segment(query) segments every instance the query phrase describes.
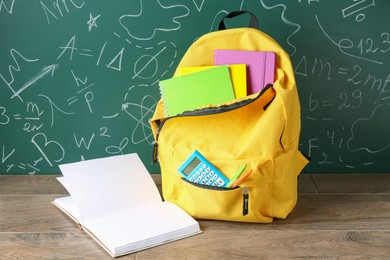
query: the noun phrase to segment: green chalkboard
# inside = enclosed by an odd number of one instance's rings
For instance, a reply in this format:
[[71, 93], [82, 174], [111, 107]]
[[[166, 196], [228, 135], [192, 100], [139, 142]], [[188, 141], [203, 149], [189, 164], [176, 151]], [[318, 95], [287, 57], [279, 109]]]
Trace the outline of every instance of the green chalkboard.
[[[159, 166], [152, 164], [153, 138], [149, 123], [159, 96], [158, 81], [170, 77], [189, 45], [205, 33], [216, 30], [222, 17], [233, 10], [249, 10], [259, 18], [261, 29], [277, 40], [290, 55], [294, 68], [302, 107], [302, 130], [299, 149], [312, 157], [312, 162], [305, 168], [305, 172], [390, 172], [390, 27], [390, 2], [385, 0], [338, 1], [334, 0], [288, 0], [280, 1], [252, 0], [228, 1], [206, 0], [119, 0], [113, 1], [93, 0], [0, 0], [0, 174], [42, 174], [59, 172], [58, 164], [137, 151], [151, 173], [159, 173]], [[246, 22], [244, 18], [226, 21], [227, 26], [243, 26]]]

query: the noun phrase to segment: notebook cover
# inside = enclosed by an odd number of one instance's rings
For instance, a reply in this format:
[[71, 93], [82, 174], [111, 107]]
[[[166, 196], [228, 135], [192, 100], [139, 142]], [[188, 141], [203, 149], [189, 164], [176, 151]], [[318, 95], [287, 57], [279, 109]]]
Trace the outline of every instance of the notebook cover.
[[[246, 65], [244, 64], [231, 64], [233, 65], [228, 65], [232, 82], [235, 96], [237, 98], [239, 98], [247, 96], [246, 71]], [[216, 66], [196, 66], [192, 67], [179, 67], [178, 70], [178, 76], [186, 75], [189, 74], [207, 69], [209, 69], [214, 67]]]
[[247, 93], [248, 95], [259, 92], [263, 88], [269, 83], [274, 83], [275, 67], [275, 53], [273, 52], [254, 51], [236, 50], [215, 50], [214, 55], [214, 65], [233, 64], [247, 64]]
[[188, 110], [193, 110], [203, 106], [220, 104], [234, 99], [234, 94], [228, 66], [216, 66], [218, 67], [208, 69], [190, 74], [171, 78], [159, 82], [160, 90], [166, 115], [169, 116], [173, 116]]

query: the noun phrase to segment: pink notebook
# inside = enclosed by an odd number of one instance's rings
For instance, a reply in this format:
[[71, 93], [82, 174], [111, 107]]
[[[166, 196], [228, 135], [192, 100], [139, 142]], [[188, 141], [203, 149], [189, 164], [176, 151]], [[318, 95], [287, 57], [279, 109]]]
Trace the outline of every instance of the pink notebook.
[[273, 52], [254, 51], [234, 50], [214, 50], [214, 65], [235, 64], [247, 64], [247, 91], [248, 95], [259, 92], [263, 88], [269, 83], [274, 83], [275, 71], [275, 53]]

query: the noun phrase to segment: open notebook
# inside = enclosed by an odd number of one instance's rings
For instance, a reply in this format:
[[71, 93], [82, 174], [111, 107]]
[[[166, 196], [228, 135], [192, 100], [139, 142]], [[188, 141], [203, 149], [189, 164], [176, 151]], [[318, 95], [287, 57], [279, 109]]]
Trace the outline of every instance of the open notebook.
[[71, 195], [69, 196], [55, 199], [52, 203], [69, 216], [113, 257], [124, 255], [197, 234], [201, 232], [198, 222], [175, 204], [168, 202], [163, 202], [156, 186], [153, 180], [137, 154], [129, 154], [60, 165], [63, 176], [58, 178]]

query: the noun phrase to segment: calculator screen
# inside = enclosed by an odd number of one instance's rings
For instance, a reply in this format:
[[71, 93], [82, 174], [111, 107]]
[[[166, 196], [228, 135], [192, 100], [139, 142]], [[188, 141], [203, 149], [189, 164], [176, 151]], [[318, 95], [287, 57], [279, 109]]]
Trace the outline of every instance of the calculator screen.
[[201, 160], [195, 157], [187, 166], [182, 172], [187, 175], [189, 175], [201, 162]]

